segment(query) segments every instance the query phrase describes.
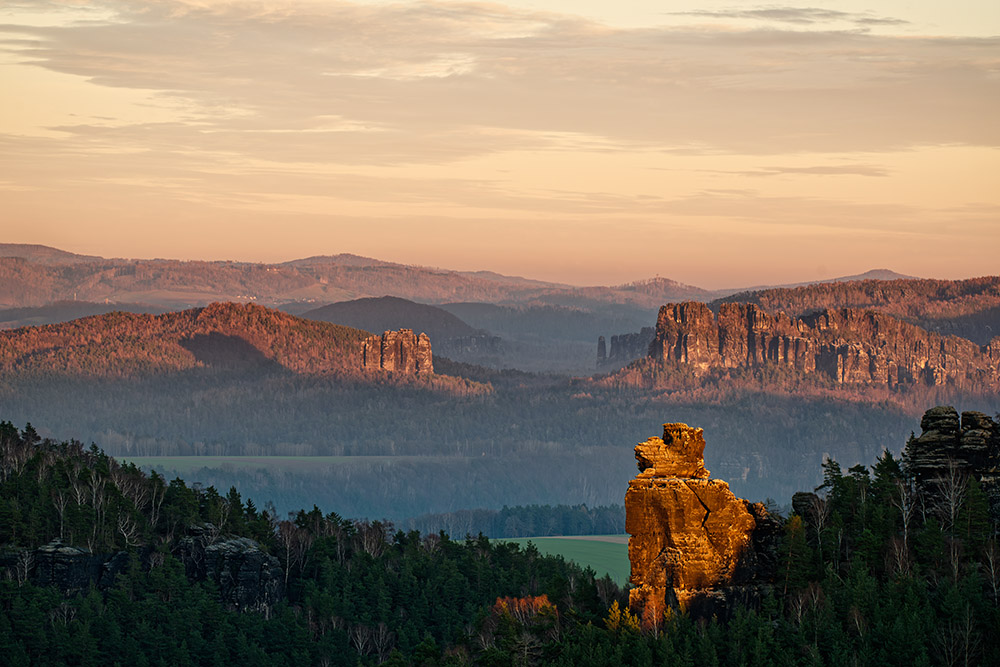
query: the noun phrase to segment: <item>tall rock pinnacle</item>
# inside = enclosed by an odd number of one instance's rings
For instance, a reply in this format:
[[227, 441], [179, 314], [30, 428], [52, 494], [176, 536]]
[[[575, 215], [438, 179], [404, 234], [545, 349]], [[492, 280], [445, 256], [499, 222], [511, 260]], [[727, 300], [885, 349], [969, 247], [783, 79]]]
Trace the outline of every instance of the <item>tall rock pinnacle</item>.
[[667, 423], [662, 438], [652, 437], [634, 448], [640, 472], [630, 483], [625, 499], [631, 578], [630, 606], [649, 628], [663, 621], [668, 606], [675, 603], [679, 608], [700, 615], [724, 611], [734, 594], [746, 598], [748, 590], [769, 578], [771, 556], [768, 552], [780, 530], [780, 524], [758, 503], [750, 503], [735, 496], [724, 481], [710, 479], [703, 461], [704, 439], [702, 430], [682, 423]]
[[433, 363], [430, 339], [425, 333], [417, 335], [410, 329], [402, 329], [398, 331], [386, 331], [380, 336], [371, 336], [364, 341], [362, 347], [362, 367], [365, 371], [372, 372], [381, 370], [411, 375], [433, 373]]

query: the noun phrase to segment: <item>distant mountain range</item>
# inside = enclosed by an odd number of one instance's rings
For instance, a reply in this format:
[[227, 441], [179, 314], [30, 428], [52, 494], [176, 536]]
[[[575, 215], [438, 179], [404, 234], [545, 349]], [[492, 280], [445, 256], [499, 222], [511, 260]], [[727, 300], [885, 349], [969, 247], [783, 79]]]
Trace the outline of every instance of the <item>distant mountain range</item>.
[[42, 325], [63, 322], [85, 317], [113, 312], [123, 312], [157, 314], [168, 312], [168, 308], [146, 304], [118, 303], [97, 303], [85, 301], [59, 301], [42, 306], [10, 308], [0, 310], [0, 329]]
[[335, 303], [302, 313], [303, 318], [334, 323], [361, 329], [379, 334], [388, 330], [411, 329], [417, 333], [427, 333], [434, 341], [472, 335], [478, 331], [444, 309], [399, 298], [386, 296]]
[[38, 244], [22, 244], [0, 243], [0, 258], [19, 257], [35, 263], [51, 263], [55, 264], [66, 263], [101, 261], [101, 257], [77, 254]]
[[482, 271], [458, 271], [406, 265], [350, 254], [315, 256], [277, 264], [222, 261], [183, 261], [164, 259], [112, 259], [79, 255], [40, 245], [0, 244], [0, 309], [0, 328], [52, 323], [114, 311], [157, 314], [222, 301], [262, 304], [310, 319], [332, 322], [378, 333], [387, 329], [410, 328], [428, 333], [434, 342], [484, 335], [447, 348], [455, 360], [494, 367], [588, 375], [595, 369], [597, 338], [635, 332], [652, 324], [661, 305], [686, 301], [706, 302], [715, 311], [723, 301], [754, 303], [770, 311], [800, 316], [821, 308], [873, 308], [935, 332], [963, 336], [982, 345], [1000, 331], [1000, 277], [953, 281], [915, 279], [884, 269], [801, 285], [743, 290], [708, 290], [662, 277], [611, 286], [580, 287]]
[[[594, 310], [618, 306], [655, 312], [662, 303], [687, 300], [709, 301], [740, 290], [708, 290], [660, 277], [614, 286], [580, 287], [482, 271], [457, 271], [400, 264], [349, 254], [310, 257], [277, 264], [223, 261], [184, 261], [164, 259], [112, 259], [74, 254], [42, 245], [0, 243], [0, 308], [37, 307], [61, 301], [109, 302], [119, 304], [147, 304], [151, 307], [174, 309], [204, 305], [216, 301], [251, 301], [270, 306], [284, 305], [299, 309], [367, 297], [395, 296], [425, 303], [472, 302], [561, 306]], [[841, 279], [846, 280], [899, 276], [883, 270]]]

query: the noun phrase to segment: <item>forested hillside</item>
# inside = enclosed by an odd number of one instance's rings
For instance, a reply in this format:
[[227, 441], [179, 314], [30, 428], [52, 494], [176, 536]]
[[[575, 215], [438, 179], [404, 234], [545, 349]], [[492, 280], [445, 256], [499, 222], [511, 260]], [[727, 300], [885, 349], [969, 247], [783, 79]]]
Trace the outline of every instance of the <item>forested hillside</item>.
[[[30, 421], [46, 435], [99, 442], [117, 456], [332, 456], [344, 458], [288, 470], [277, 464], [221, 465], [197, 472], [193, 479], [225, 488], [237, 483], [273, 498], [279, 507], [288, 509], [312, 502], [355, 515], [403, 517], [478, 507], [494, 509], [521, 504], [618, 504], [633, 469], [632, 448], [667, 420], [700, 424], [714, 434], [706, 465], [746, 498], [780, 497], [816, 483], [818, 466], [826, 453], [852, 463], [872, 461], [881, 449], [903, 441], [913, 417], [890, 402], [872, 404], [823, 395], [799, 397], [755, 391], [708, 394], [659, 394], [621, 388], [602, 388], [521, 374], [490, 373], [493, 392], [460, 394], [450, 385], [443, 391], [416, 381], [410, 384], [346, 383], [337, 378], [236, 372], [199, 372], [124, 381], [111, 378], [57, 378], [12, 382], [2, 389], [2, 404], [14, 420]], [[156, 465], [166, 473], [172, 470], [170, 458]]]
[[[826, 454], [853, 463], [870, 463], [881, 449], [900, 442], [918, 405], [969, 400], [955, 386], [921, 386], [904, 394], [879, 386], [861, 391], [824, 380], [804, 379], [786, 368], [739, 369], [698, 377], [680, 368], [658, 370], [672, 382], [648, 386], [493, 370], [435, 359], [438, 375], [361, 374], [358, 351], [364, 332], [298, 318], [256, 305], [221, 304], [164, 315], [109, 314], [57, 325], [0, 332], [0, 402], [13, 420], [30, 421], [46, 436], [101, 442], [112, 454], [131, 457], [221, 456], [336, 457], [290, 471], [280, 464], [214, 465], [197, 473], [197, 480], [225, 488], [237, 483], [273, 499], [283, 510], [313, 503], [358, 515], [401, 518], [475, 508], [498, 510], [505, 505], [618, 505], [632, 464], [628, 451], [667, 420], [701, 424], [715, 433], [708, 465], [740, 494], [754, 499], [787, 496], [797, 488], [816, 484], [816, 468]], [[988, 412], [998, 409], [996, 398], [978, 396], [973, 406]], [[169, 474], [175, 464], [169, 459], [148, 463]]]
[[[1000, 550], [995, 537], [997, 525], [976, 472], [927, 484], [927, 433], [938, 433], [925, 417], [925, 436], [907, 446], [901, 459], [885, 452], [871, 468], [826, 461], [818, 493], [797, 494], [780, 543], [780, 570], [764, 600], [751, 608], [735, 604], [725, 616], [697, 620], [675, 610], [655, 625], [646, 625], [626, 611], [624, 590], [560, 559], [479, 538], [395, 531], [390, 524], [348, 520], [333, 512], [297, 511], [283, 519], [232, 489], [227, 493], [144, 474], [91, 448], [41, 439], [29, 425], [19, 432], [8, 422], [0, 426], [0, 565], [8, 574], [0, 583], [0, 636], [6, 665], [108, 664], [401, 665], [732, 665], [999, 665]], [[105, 563], [114, 577], [67, 578], [89, 562]], [[230, 578], [242, 557], [250, 556], [267, 567]], [[208, 558], [222, 570], [205, 569], [198, 558]]]
[[820, 309], [853, 308], [867, 308], [881, 311], [932, 331], [964, 337], [981, 345], [1000, 334], [1000, 276], [988, 276], [956, 281], [921, 279], [869, 280], [846, 282], [820, 283], [792, 288], [780, 288], [735, 294], [718, 299], [710, 304], [715, 309], [724, 302], [754, 303], [771, 312], [782, 311], [791, 316], [800, 316]]
[[331, 373], [355, 376], [359, 374], [361, 341], [368, 335], [364, 331], [296, 318], [281, 312], [250, 304], [218, 303], [206, 307], [156, 316], [143, 314], [116, 312], [84, 318], [60, 324], [0, 331], [0, 369], [5, 375], [134, 378], [208, 367], [248, 370], [281, 369], [297, 373]]
[[460, 395], [489, 393], [490, 387], [455, 377], [427, 374], [418, 377], [400, 373], [371, 372], [362, 370], [361, 347], [369, 333], [358, 329], [300, 318], [255, 304], [215, 303], [205, 307], [157, 315], [115, 312], [78, 319], [65, 323], [0, 331], [0, 370], [9, 390], [15, 385], [45, 387], [64, 382], [129, 387], [132, 382], [149, 382], [161, 388], [246, 382], [293, 381], [296, 376], [312, 377], [329, 385], [348, 389], [378, 384], [413, 385]]

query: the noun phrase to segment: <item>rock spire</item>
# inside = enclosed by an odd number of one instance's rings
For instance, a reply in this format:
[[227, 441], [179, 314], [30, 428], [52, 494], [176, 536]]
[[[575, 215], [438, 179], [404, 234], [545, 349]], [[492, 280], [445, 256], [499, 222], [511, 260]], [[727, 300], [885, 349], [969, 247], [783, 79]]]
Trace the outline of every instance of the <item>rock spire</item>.
[[375, 335], [364, 340], [362, 346], [362, 369], [371, 372], [380, 370], [412, 375], [433, 373], [433, 364], [430, 338], [424, 333], [417, 335], [410, 329], [402, 329], [398, 331], [385, 331], [381, 336]]
[[761, 503], [750, 503], [735, 496], [724, 481], [710, 479], [703, 460], [705, 443], [702, 430], [682, 423], [664, 423], [663, 438], [653, 437], [634, 447], [640, 473], [630, 483], [625, 499], [631, 578], [630, 605], [648, 627], [660, 623], [672, 604], [697, 615], [725, 614], [733, 600], [759, 594], [758, 588], [773, 572], [774, 548], [780, 532], [780, 522], [769, 515]]

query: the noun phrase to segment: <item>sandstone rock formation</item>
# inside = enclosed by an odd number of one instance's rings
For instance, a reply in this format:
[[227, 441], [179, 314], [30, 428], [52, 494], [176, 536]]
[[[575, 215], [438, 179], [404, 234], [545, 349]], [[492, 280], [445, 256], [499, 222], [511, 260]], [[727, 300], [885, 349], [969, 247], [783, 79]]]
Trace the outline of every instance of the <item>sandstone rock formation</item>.
[[284, 595], [284, 581], [282, 569], [277, 559], [261, 550], [260, 545], [248, 538], [233, 537], [211, 540], [213, 530], [211, 524], [189, 528], [191, 535], [182, 540], [175, 549], [175, 553], [184, 565], [187, 578], [197, 581], [212, 580], [218, 588], [221, 602], [237, 610], [266, 611], [275, 605]]
[[601, 335], [598, 340], [598, 355], [597, 366], [599, 370], [617, 369], [648, 354], [649, 347], [655, 337], [656, 330], [652, 327], [643, 327], [640, 332], [615, 335], [610, 338], [610, 351], [606, 348], [605, 338]]
[[456, 361], [462, 361], [461, 357], [467, 355], [475, 355], [498, 354], [503, 352], [504, 348], [502, 339], [498, 336], [494, 336], [488, 333], [477, 333], [472, 335], [448, 338], [438, 342], [440, 353]]
[[[189, 535], [180, 541], [173, 553], [184, 566], [187, 578], [197, 581], [210, 580], [217, 586], [221, 602], [232, 608], [245, 611], [268, 611], [284, 596], [284, 576], [279, 562], [275, 557], [265, 553], [256, 542], [247, 538], [224, 537], [213, 539], [214, 530], [210, 524], [189, 527]], [[112, 588], [118, 574], [125, 573], [130, 566], [130, 553], [123, 551], [112, 553], [93, 553], [86, 549], [65, 544], [57, 539], [36, 549], [0, 553], [0, 573], [18, 581], [29, 581], [38, 586], [53, 586], [67, 596], [86, 591], [92, 585], [103, 591]], [[140, 547], [135, 555], [142, 569], [150, 569], [155, 555], [148, 547]]]
[[961, 338], [932, 333], [883, 313], [845, 308], [818, 312], [798, 318], [768, 313], [755, 304], [722, 303], [717, 318], [704, 303], [687, 302], [662, 306], [658, 317], [655, 338], [650, 346], [649, 356], [657, 362], [683, 364], [700, 374], [717, 368], [761, 367], [770, 365], [823, 375], [838, 383], [883, 385], [890, 387], [920, 383], [928, 385], [947, 385], [966, 390], [983, 391], [1000, 389], [1000, 337], [983, 346]]
[[1000, 424], [981, 412], [967, 411], [959, 415], [952, 406], [938, 406], [927, 411], [921, 421], [921, 435], [909, 441], [903, 454], [908, 473], [913, 475], [918, 489], [932, 495], [949, 490], [944, 487], [957, 483], [962, 485], [968, 476], [975, 476], [990, 502], [991, 514], [1000, 521]]
[[711, 479], [703, 464], [704, 439], [702, 430], [679, 423], [667, 423], [662, 438], [653, 437], [634, 447], [640, 473], [630, 482], [625, 501], [631, 575], [630, 607], [650, 626], [662, 619], [668, 605], [674, 604], [698, 616], [724, 612], [737, 596], [744, 599], [760, 592], [758, 588], [767, 581], [774, 569], [775, 540], [780, 533], [780, 523], [771, 517], [761, 504], [750, 503], [735, 496], [724, 481]]
[[380, 336], [376, 335], [368, 338], [362, 343], [362, 369], [371, 372], [380, 370], [412, 375], [433, 373], [433, 363], [430, 339], [424, 332], [417, 336], [411, 329], [402, 329], [398, 331], [386, 331]]
[[[53, 586], [68, 595], [84, 592], [93, 584], [100, 590], [111, 588], [118, 574], [126, 571], [129, 565], [129, 554], [123, 551], [112, 554], [95, 554], [86, 549], [65, 544], [57, 539], [36, 549], [3, 553], [0, 557], [0, 570], [6, 570], [6, 575], [19, 581], [30, 581], [37, 586]], [[141, 560], [148, 556], [148, 550], [140, 550], [139, 556]]]

